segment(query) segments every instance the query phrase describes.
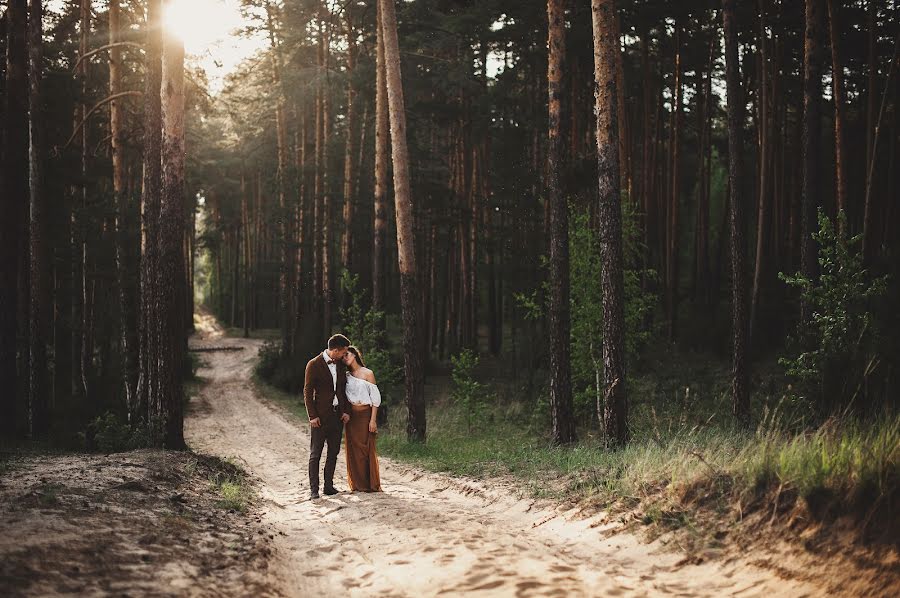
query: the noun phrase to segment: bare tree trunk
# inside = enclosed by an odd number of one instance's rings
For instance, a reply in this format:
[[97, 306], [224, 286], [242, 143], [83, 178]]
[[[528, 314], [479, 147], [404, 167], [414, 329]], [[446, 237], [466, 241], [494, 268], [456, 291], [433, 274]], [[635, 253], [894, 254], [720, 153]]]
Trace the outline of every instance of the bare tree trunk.
[[184, 312], [185, 280], [184, 243], [185, 230], [184, 197], [185, 193], [184, 166], [184, 45], [174, 34], [164, 34], [162, 60], [161, 115], [162, 119], [161, 155], [162, 177], [159, 236], [159, 259], [157, 277], [160, 325], [159, 364], [160, 374], [160, 397], [156, 403], [160, 411], [159, 415], [165, 429], [165, 447], [173, 449], [184, 448], [182, 401], [183, 397], [182, 378], [184, 359]]
[[667, 312], [669, 342], [674, 342], [677, 330], [679, 271], [678, 265], [679, 251], [680, 191], [681, 186], [680, 169], [680, 157], [681, 129], [683, 117], [682, 62], [682, 24], [676, 20], [675, 31], [675, 59], [674, 100], [672, 121], [673, 125], [671, 143], [671, 192], [668, 222], [666, 270], [667, 278]]
[[769, 177], [769, 101], [768, 78], [768, 35], [766, 31], [766, 0], [759, 0], [760, 19], [759, 24], [759, 33], [760, 69], [758, 75], [758, 93], [757, 102], [759, 109], [759, 168], [757, 224], [755, 263], [750, 305], [750, 318], [748, 342], [752, 344], [752, 340], [757, 324], [757, 312], [764, 261], [765, 263], [764, 246], [768, 231]]
[[26, 209], [29, 200], [28, 181], [28, 84], [26, 42], [27, 5], [25, 0], [10, 0], [7, 5], [7, 30], [6, 83], [3, 101], [6, 124], [4, 135], [3, 193], [2, 198], [7, 216], [0, 220], [0, 259], [2, 263], [0, 277], [0, 386], [3, 390], [0, 417], [0, 425], [5, 436], [10, 437], [16, 433], [20, 416], [19, 390], [23, 381], [17, 375], [17, 321], [21, 309], [18, 285], [23, 265], [23, 258]]
[[[820, 156], [821, 138], [822, 69], [823, 61], [822, 45], [823, 7], [823, 0], [805, 0], [804, 67], [804, 101], [802, 146], [803, 166], [803, 184], [801, 202], [801, 273], [810, 280], [817, 278], [818, 268], [816, 244], [812, 236], [817, 229], [817, 211], [821, 190], [820, 176], [821, 164]], [[804, 304], [801, 307], [801, 318], [805, 321], [808, 315], [808, 306]]]
[[394, 0], [380, 0], [386, 81], [391, 129], [391, 142], [393, 162], [398, 251], [401, 289], [401, 304], [404, 333], [403, 339], [406, 403], [408, 412], [407, 433], [410, 440], [424, 441], [426, 436], [425, 400], [423, 395], [424, 380], [420, 347], [420, 332], [416, 285], [417, 275], [415, 245], [413, 230], [414, 213], [410, 186], [409, 161], [406, 137], [406, 123], [403, 90], [401, 81], [400, 56]]
[[598, 418], [602, 417], [607, 443], [611, 445], [624, 445], [629, 438], [626, 374], [624, 302], [624, 282], [621, 209], [621, 194], [617, 89], [617, 69], [618, 37], [614, 34], [617, 16], [615, 0], [592, 0], [592, 13], [594, 48], [595, 94], [597, 123], [596, 132], [598, 163], [599, 231], [600, 237], [602, 305], [604, 314], [602, 327], [603, 391], [603, 404], [597, 404]]
[[[840, 0], [827, 0], [832, 62], [832, 93], [834, 105], [835, 163], [836, 187], [835, 191], [836, 205], [838, 212], [844, 211], [846, 216], [847, 182], [845, 158], [844, 125], [846, 118], [846, 113], [843, 66], [840, 47], [840, 25], [838, 20], [840, 15]], [[838, 219], [839, 233], [845, 236], [846, 219]]]
[[[161, 59], [162, 35], [161, 30], [162, 6], [160, 0], [148, 0], [145, 48], [146, 63], [145, 68], [143, 160], [143, 177], [141, 201], [141, 239], [142, 255], [140, 267], [140, 336], [138, 393], [136, 413], [149, 420], [151, 398], [155, 399], [159, 397], [158, 383], [160, 318], [156, 284], [158, 268], [159, 248], [158, 244], [161, 180], [161, 76], [162, 63]], [[154, 422], [146, 421], [148, 425]]]
[[736, 0], [723, 0], [723, 20], [725, 39], [727, 114], [729, 137], [730, 236], [731, 244], [733, 364], [732, 397], [732, 411], [738, 422], [744, 426], [749, 425], [749, 384], [746, 366], [746, 340], [748, 332], [745, 271], [743, 175], [743, 96], [740, 80], [740, 66], [738, 62], [738, 45], [735, 9]]
[[571, 382], [570, 349], [570, 304], [568, 210], [565, 197], [560, 190], [560, 171], [562, 164], [561, 110], [563, 87], [562, 82], [565, 51], [565, 0], [548, 0], [547, 8], [549, 28], [548, 35], [549, 56], [548, 61], [549, 122], [547, 156], [548, 178], [547, 185], [550, 214], [549, 232], [550, 236], [550, 291], [549, 314], [550, 340], [550, 400], [553, 444], [568, 444], [576, 440]]
[[41, 121], [42, 54], [43, 12], [41, 0], [31, 0], [28, 27], [28, 53], [30, 152], [29, 158], [30, 216], [29, 226], [30, 238], [30, 277], [29, 357], [29, 432], [32, 438], [44, 437], [49, 430], [50, 388], [50, 372], [47, 357], [47, 348], [49, 341], [50, 270], [51, 266], [46, 247], [47, 225], [47, 213], [43, 182], [44, 136]]
[[356, 166], [354, 162], [355, 152], [355, 138], [354, 131], [356, 127], [356, 91], [353, 83], [356, 55], [356, 34], [351, 16], [348, 14], [347, 87], [346, 130], [345, 152], [344, 161], [343, 203], [343, 219], [344, 225], [341, 243], [341, 260], [342, 268], [348, 271], [353, 271], [353, 232], [356, 200], [354, 187]]
[[[374, 211], [373, 264], [373, 310], [384, 311], [385, 304], [386, 230], [387, 226], [386, 199], [388, 188], [388, 161], [390, 127], [386, 81], [383, 31], [379, 20], [377, 26], [376, 81], [376, 97]], [[381, 11], [379, 7], [376, 18], [381, 20]]]

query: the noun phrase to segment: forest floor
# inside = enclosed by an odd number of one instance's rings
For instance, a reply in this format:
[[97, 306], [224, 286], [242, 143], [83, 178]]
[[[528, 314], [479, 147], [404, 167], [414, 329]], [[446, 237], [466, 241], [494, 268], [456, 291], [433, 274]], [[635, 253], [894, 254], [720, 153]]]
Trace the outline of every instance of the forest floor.
[[[186, 435], [192, 448], [236, 460], [261, 480], [263, 522], [275, 530], [270, 571], [278, 591], [287, 596], [333, 595], [368, 596], [496, 595], [507, 596], [644, 596], [651, 595], [716, 596], [811, 596], [841, 591], [843, 578], [850, 579], [854, 571], [808, 571], [811, 559], [802, 558], [794, 547], [769, 543], [763, 548], [717, 549], [690, 555], [678, 549], [678, 540], [666, 534], [651, 542], [634, 534], [626, 518], [602, 513], [587, 513], [574, 506], [525, 498], [508, 479], [476, 480], [433, 473], [381, 458], [383, 494], [346, 493], [311, 501], [307, 481], [308, 425], [283, 406], [264, 397], [251, 377], [261, 340], [226, 337], [211, 319], [204, 316], [197, 345], [238, 350], [209, 352], [199, 375], [206, 379], [186, 422]], [[343, 450], [336, 483], [346, 489]]]
[[[163, 596], [278, 595], [267, 574], [272, 538], [262, 524], [262, 513], [251, 497], [241, 498], [232, 492], [251, 492], [239, 469], [222, 461], [184, 451], [141, 450], [110, 455], [33, 453], [4, 457], [0, 469], [0, 596], [117, 595]], [[223, 495], [223, 488], [233, 489]]]

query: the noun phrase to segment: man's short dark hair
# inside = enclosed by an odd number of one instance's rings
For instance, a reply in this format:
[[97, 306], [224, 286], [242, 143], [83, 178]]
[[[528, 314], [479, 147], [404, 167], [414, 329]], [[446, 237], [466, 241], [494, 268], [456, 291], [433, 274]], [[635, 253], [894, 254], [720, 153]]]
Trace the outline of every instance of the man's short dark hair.
[[332, 350], [335, 349], [346, 348], [351, 345], [350, 340], [342, 334], [336, 334], [329, 338], [328, 343], [328, 349]]

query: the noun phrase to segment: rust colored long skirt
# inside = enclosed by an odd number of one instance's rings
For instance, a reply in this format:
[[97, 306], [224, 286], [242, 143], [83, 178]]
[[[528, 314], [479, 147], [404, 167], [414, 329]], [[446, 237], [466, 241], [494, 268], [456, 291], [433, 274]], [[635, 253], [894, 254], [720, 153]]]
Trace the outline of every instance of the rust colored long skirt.
[[368, 427], [372, 412], [372, 406], [359, 406], [353, 405], [351, 418], [346, 425], [346, 454], [348, 484], [351, 491], [368, 492], [381, 492], [379, 466], [376, 448], [376, 435], [369, 432]]

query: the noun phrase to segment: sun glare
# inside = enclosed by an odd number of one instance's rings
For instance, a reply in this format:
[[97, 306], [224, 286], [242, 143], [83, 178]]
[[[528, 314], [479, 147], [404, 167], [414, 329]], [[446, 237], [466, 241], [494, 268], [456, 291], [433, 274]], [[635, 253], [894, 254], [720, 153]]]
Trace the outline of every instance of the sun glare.
[[166, 29], [173, 33], [184, 41], [186, 53], [196, 55], [203, 54], [216, 44], [230, 35], [235, 27], [234, 21], [227, 10], [226, 2], [222, 0], [176, 0], [166, 5], [164, 21]]

